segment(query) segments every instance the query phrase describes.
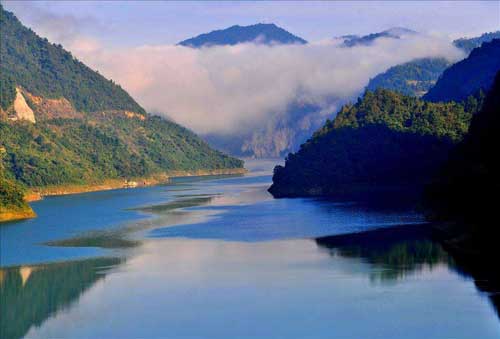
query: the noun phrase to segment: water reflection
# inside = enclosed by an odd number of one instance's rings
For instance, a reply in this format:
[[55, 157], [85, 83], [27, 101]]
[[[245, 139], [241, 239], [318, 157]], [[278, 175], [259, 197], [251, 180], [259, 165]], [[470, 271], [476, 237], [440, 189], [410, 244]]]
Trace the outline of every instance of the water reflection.
[[[403, 209], [370, 208], [354, 204], [340, 204], [322, 199], [273, 199], [265, 192], [270, 180], [267, 170], [264, 175], [196, 181], [181, 178], [168, 186], [55, 198], [40, 202], [40, 218], [0, 230], [2, 263], [12, 267], [0, 269], [0, 338], [37, 337], [105, 338], [110, 337], [156, 337], [253, 338], [257, 337], [316, 338], [424, 338], [448, 337], [459, 338], [498, 338], [500, 330], [496, 316], [473, 285], [470, 276], [474, 277], [478, 289], [488, 294], [498, 310], [498, 284], [475, 265], [467, 265], [432, 239], [429, 228], [421, 225], [422, 217], [417, 213]], [[127, 264], [111, 272], [109, 268], [121, 264], [124, 259], [95, 259], [40, 265], [32, 263], [72, 258], [70, 251], [79, 257], [104, 253], [108, 256], [127, 255]], [[402, 225], [406, 226], [372, 231], [375, 227]], [[488, 264], [490, 274], [495, 264]]]
[[46, 265], [12, 267], [0, 269], [0, 338], [22, 338], [32, 326], [39, 326], [48, 318], [60, 310], [68, 307], [74, 302], [90, 287], [105, 276], [109, 269], [121, 263], [124, 259], [114, 258], [99, 258], [80, 261], [68, 262]]
[[491, 258], [471, 258], [453, 251], [445, 250], [441, 243], [436, 240], [430, 225], [408, 225], [375, 230], [361, 233], [324, 237], [315, 239], [318, 246], [327, 250], [332, 257], [342, 257], [359, 258], [372, 265], [371, 282], [392, 283], [423, 270], [432, 270], [437, 267], [445, 265], [450, 269], [460, 274], [464, 277], [473, 279], [478, 290], [487, 294], [498, 316], [500, 317], [500, 276]]
[[360, 258], [373, 265], [375, 269], [372, 274], [372, 281], [388, 282], [403, 278], [409, 274], [424, 269], [431, 269], [440, 264], [452, 265], [452, 261], [441, 245], [431, 239], [429, 226], [424, 225], [406, 225], [406, 226], [386, 228], [360, 233], [317, 238], [316, 243], [321, 247], [328, 249], [331, 256], [336, 256]]
[[472, 277], [478, 290], [488, 295], [492, 305], [495, 309], [498, 316], [500, 319], [500, 272], [498, 269], [498, 262], [496, 257], [470, 256], [463, 253], [459, 253], [450, 249], [450, 253], [452, 253], [455, 259], [457, 272], [467, 277]]

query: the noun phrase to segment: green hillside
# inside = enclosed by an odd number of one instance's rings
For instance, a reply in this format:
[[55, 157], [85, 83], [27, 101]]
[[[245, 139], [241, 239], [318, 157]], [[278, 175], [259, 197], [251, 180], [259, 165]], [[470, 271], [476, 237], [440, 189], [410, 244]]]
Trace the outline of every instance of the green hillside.
[[432, 175], [453, 145], [460, 141], [466, 132], [473, 112], [479, 107], [480, 103], [471, 98], [466, 110], [462, 105], [454, 103], [440, 104], [428, 103], [416, 98], [380, 89], [373, 93], [368, 91], [355, 105], [343, 106], [334, 121], [329, 121], [304, 144], [297, 153], [288, 155], [285, 166], [276, 166], [273, 178], [273, 184], [269, 190], [275, 197], [300, 196], [334, 196], [342, 198], [369, 198], [380, 193], [392, 193], [403, 190], [418, 190]]
[[0, 222], [8, 220], [13, 220], [33, 217], [35, 215], [30, 207], [24, 200], [24, 190], [13, 180], [6, 178], [5, 173], [0, 164]]
[[396, 91], [406, 95], [411, 95], [419, 97], [423, 95], [431, 88], [442, 73], [450, 64], [446, 59], [440, 58], [422, 58], [399, 65], [393, 66], [386, 71], [372, 78], [366, 88], [367, 90], [374, 91], [379, 88], [383, 88]]
[[105, 179], [143, 177], [170, 171], [206, 170], [242, 167], [242, 162], [212, 149], [193, 133], [186, 129], [157, 117], [147, 116], [145, 120], [116, 116], [81, 119], [55, 119], [34, 124], [23, 122], [0, 122], [0, 133], [3, 137], [0, 143], [8, 152], [3, 161], [6, 170], [27, 187], [37, 187], [51, 185], [96, 183]]
[[48, 98], [58, 98], [63, 97], [69, 100], [77, 110], [87, 112], [114, 109], [127, 110], [144, 113], [143, 109], [119, 86], [92, 70], [76, 59], [60, 45], [50, 44], [47, 39], [41, 38], [30, 29], [22, 25], [13, 14], [5, 10], [0, 6], [0, 30], [1, 34], [0, 45], [1, 60], [0, 69], [1, 98], [0, 103], [2, 108], [6, 109], [13, 101], [14, 85], [21, 85], [32, 94]]
[[[1, 27], [0, 72], [1, 97], [0, 114], [0, 140], [2, 177], [10, 179], [2, 182], [0, 208], [6, 208], [8, 199], [21, 196], [19, 187], [30, 188], [64, 185], [94, 185], [109, 179], [126, 180], [188, 171], [198, 173], [206, 173], [243, 167], [243, 162], [213, 149], [192, 132], [168, 120], [147, 114], [121, 87], [106, 79], [74, 58], [60, 46], [52, 44], [21, 24], [14, 15], [0, 8]], [[26, 111], [31, 115], [35, 119], [26, 119]]]

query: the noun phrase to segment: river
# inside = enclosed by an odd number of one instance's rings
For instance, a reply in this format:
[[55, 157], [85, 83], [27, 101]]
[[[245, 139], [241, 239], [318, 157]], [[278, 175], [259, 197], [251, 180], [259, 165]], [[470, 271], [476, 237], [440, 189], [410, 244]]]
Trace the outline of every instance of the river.
[[403, 208], [368, 207], [354, 203], [342, 203], [320, 199], [273, 199], [267, 192], [275, 160], [247, 160], [249, 174], [242, 176], [178, 178], [167, 185], [50, 197], [32, 204], [39, 218], [0, 225], [0, 335], [5, 338], [269, 338], [500, 338], [500, 322], [492, 293], [477, 287], [478, 283], [462, 269], [442, 247], [426, 235], [423, 217], [415, 211]]

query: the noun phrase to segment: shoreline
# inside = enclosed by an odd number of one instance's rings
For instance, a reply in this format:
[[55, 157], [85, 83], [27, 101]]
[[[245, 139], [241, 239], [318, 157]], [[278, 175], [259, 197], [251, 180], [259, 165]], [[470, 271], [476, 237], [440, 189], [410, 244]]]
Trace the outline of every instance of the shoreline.
[[202, 176], [231, 175], [245, 174], [249, 171], [244, 168], [227, 168], [225, 169], [204, 170], [182, 171], [173, 171], [156, 174], [148, 177], [139, 177], [127, 179], [106, 179], [99, 183], [78, 185], [79, 184], [69, 184], [41, 187], [36, 187], [28, 190], [25, 196], [26, 202], [32, 202], [41, 200], [47, 196], [57, 196], [93, 192], [125, 188], [136, 188], [153, 186], [168, 183], [172, 178]]
[[36, 213], [32, 210], [30, 206], [26, 206], [28, 207], [9, 207], [0, 209], [0, 224], [7, 222], [17, 221], [34, 218], [36, 217]]

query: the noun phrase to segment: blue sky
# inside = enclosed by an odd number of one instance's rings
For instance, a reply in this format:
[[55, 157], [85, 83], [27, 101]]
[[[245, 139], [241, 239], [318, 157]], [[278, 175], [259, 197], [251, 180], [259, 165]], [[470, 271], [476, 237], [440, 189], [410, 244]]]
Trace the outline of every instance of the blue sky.
[[[176, 2], [142, 1], [2, 1], [6, 8], [13, 11], [24, 22], [35, 30], [55, 37], [59, 35], [76, 33], [97, 38], [106, 45], [171, 44], [198, 34], [236, 24], [245, 25], [261, 22], [273, 22], [295, 34], [312, 41], [345, 34], [363, 34], [380, 31], [393, 26], [407, 27], [423, 32], [439, 33], [453, 37], [472, 36], [488, 31], [500, 30], [500, 1], [466, 1], [444, 2], [418, 1], [414, 2], [404, 1], [369, 2], [359, 1], [296, 2]], [[58, 20], [64, 22], [63, 27], [54, 23]]]

